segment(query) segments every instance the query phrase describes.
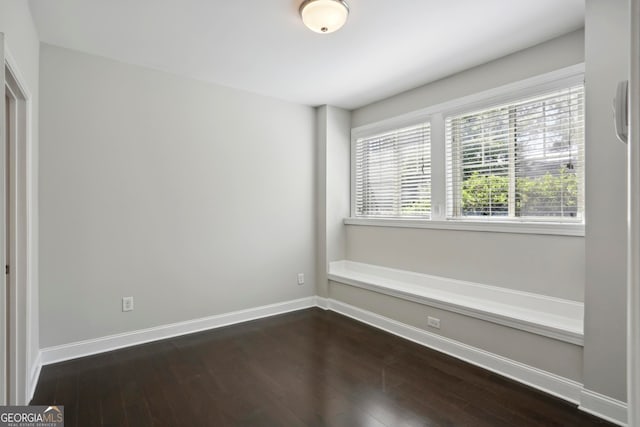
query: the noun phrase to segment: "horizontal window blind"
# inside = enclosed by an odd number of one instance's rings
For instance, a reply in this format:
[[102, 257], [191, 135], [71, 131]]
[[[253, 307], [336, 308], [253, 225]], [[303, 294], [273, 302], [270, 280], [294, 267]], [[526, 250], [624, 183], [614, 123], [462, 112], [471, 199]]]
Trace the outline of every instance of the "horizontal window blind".
[[355, 216], [362, 217], [429, 217], [431, 210], [431, 169], [430, 146], [430, 123], [422, 123], [384, 133], [355, 139]]
[[549, 93], [492, 108], [446, 117], [447, 166], [447, 213], [449, 218], [468, 218], [514, 220], [582, 221], [584, 208], [584, 88], [582, 84]]

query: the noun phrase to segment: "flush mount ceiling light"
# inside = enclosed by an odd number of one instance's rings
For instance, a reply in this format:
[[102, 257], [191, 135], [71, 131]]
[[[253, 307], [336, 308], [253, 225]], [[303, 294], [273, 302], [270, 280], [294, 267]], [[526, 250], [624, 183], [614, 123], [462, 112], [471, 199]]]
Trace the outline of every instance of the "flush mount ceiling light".
[[344, 25], [347, 19], [349, 12], [349, 8], [346, 2], [342, 0], [305, 0], [301, 5], [299, 10], [302, 19], [305, 25], [314, 32], [326, 34], [336, 31]]

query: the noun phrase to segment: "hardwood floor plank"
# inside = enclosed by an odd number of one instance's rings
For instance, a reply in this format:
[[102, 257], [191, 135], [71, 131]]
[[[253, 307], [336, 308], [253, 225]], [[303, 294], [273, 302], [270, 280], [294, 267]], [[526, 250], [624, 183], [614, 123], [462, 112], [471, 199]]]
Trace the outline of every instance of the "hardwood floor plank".
[[219, 426], [345, 426], [516, 427], [550, 426], [577, 427], [606, 426], [611, 424], [579, 411], [575, 406], [492, 373], [340, 315], [318, 309], [307, 309], [287, 314], [147, 344], [43, 367], [32, 404], [65, 404], [66, 426], [80, 427], [117, 426], [142, 427]]
[[79, 396], [78, 401], [77, 422], [78, 426], [94, 427], [98, 427], [102, 424], [101, 421], [102, 416], [101, 413], [99, 390], [101, 386], [100, 381], [100, 376], [97, 369], [84, 371], [79, 375], [78, 386], [78, 392]]

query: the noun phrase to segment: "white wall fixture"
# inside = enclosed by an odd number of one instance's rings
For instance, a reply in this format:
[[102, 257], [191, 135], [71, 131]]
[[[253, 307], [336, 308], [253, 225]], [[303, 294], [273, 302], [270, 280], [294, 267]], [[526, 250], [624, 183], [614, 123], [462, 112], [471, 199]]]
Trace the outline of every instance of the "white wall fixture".
[[299, 10], [302, 19], [305, 25], [314, 32], [325, 34], [334, 32], [340, 29], [346, 23], [349, 12], [348, 4], [342, 0], [305, 0], [301, 5]]

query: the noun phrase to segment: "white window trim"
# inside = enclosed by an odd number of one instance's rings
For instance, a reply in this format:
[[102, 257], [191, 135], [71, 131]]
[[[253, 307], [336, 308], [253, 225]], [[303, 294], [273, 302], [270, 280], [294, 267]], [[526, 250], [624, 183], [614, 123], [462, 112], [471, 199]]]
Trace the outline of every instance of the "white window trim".
[[487, 232], [511, 233], [524, 234], [551, 235], [557, 235], [579, 237], [584, 237], [585, 233], [585, 225], [581, 223], [527, 222], [487, 221], [461, 220], [428, 220], [393, 218], [370, 218], [351, 217], [343, 219], [345, 225], [407, 228], [449, 230]]
[[[347, 225], [356, 225], [476, 231], [571, 236], [585, 236], [585, 223], [581, 222], [572, 223], [528, 220], [522, 221], [505, 221], [485, 219], [479, 220], [468, 220], [446, 219], [446, 157], [445, 116], [451, 115], [477, 109], [487, 108], [584, 82], [585, 64], [581, 63], [523, 80], [459, 98], [378, 122], [353, 128], [351, 132], [351, 216], [343, 221]], [[355, 217], [355, 141], [360, 138], [418, 123], [429, 122], [431, 129], [431, 202], [432, 210], [430, 219], [375, 218]]]

